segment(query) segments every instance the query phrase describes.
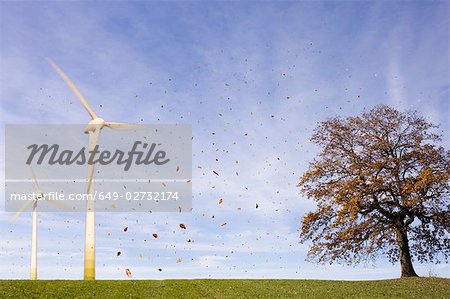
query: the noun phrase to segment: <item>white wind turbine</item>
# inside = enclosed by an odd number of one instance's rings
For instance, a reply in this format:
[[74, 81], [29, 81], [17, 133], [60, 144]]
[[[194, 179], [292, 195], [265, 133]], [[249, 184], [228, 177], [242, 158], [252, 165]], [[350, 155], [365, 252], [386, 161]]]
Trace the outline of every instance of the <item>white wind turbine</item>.
[[[33, 170], [30, 166], [32, 176], [35, 187], [34, 197], [33, 200], [28, 200], [16, 213], [13, 218], [13, 222], [19, 217], [21, 213], [28, 209], [31, 204], [33, 205], [32, 220], [32, 238], [31, 257], [30, 280], [37, 280], [37, 209], [38, 201], [46, 200], [46, 196], [41, 190], [35, 174]], [[64, 209], [68, 210], [68, 208], [63, 204], [53, 200], [49, 200], [48, 202]]]
[[[89, 134], [89, 151], [93, 150], [97, 144], [101, 129], [106, 126], [112, 129], [135, 129], [143, 126], [124, 123], [106, 121], [96, 115], [84, 97], [71, 80], [52, 60], [48, 59], [48, 61], [53, 68], [66, 83], [82, 104], [91, 118], [84, 131], [87, 134]], [[91, 280], [95, 279], [95, 211], [94, 213], [95, 204], [95, 200], [87, 200], [85, 235], [84, 271], [84, 280]], [[93, 185], [94, 165], [88, 163], [88, 168], [86, 194], [90, 194], [92, 199], [94, 194]]]

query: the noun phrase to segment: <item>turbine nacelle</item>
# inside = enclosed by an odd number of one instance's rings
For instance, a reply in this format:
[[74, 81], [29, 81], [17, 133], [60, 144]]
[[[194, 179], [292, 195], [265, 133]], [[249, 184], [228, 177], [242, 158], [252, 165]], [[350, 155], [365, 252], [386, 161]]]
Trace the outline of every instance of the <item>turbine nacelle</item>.
[[98, 129], [102, 129], [106, 124], [106, 122], [104, 119], [97, 117], [95, 117], [88, 123], [84, 130], [84, 133], [88, 134], [89, 132], [93, 132]]

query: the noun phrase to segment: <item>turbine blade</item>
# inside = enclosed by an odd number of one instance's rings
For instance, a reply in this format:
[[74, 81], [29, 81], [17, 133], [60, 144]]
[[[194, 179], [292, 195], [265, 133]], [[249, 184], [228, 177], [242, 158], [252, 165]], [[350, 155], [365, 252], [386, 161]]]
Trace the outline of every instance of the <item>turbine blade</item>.
[[87, 101], [68, 76], [60, 69], [58, 65], [50, 59], [47, 59], [49, 63], [52, 67], [60, 76], [66, 83], [72, 91], [77, 97], [81, 102], [84, 107], [91, 117], [92, 119], [96, 118], [96, 115], [92, 109], [89, 105]]
[[106, 126], [112, 129], [119, 129], [126, 130], [143, 128], [145, 126], [143, 125], [132, 124], [117, 122], [105, 122], [105, 126]]
[[70, 207], [58, 200], [55, 200], [47, 199], [48, 195], [44, 195], [44, 197], [43, 199], [47, 202], [55, 206], [67, 211], [74, 211]]
[[[93, 150], [97, 144], [98, 142], [99, 134], [101, 129], [98, 127], [93, 131], [89, 131], [89, 150]], [[94, 165], [88, 163], [88, 170], [87, 181], [86, 194], [90, 194], [94, 172]]]
[[16, 213], [12, 218], [12, 221], [14, 221], [19, 217], [21, 213], [25, 211], [33, 202], [34, 204], [34, 200], [27, 200], [27, 202], [22, 205], [22, 206]]
[[40, 193], [41, 191], [36, 175], [31, 165], [29, 165], [32, 176], [36, 189], [37, 193]]

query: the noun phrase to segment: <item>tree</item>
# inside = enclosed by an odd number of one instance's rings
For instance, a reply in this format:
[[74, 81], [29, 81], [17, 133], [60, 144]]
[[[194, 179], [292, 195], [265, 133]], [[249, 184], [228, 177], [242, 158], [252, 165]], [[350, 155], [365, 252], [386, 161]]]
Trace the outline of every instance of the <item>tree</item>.
[[450, 253], [450, 152], [435, 143], [441, 140], [441, 136], [433, 132], [438, 127], [428, 122], [414, 112], [401, 112], [387, 106], [378, 106], [360, 116], [343, 118], [337, 117], [320, 122], [310, 140], [323, 148], [300, 179], [298, 184], [302, 193], [317, 203], [317, 210], [306, 214], [301, 223], [301, 241], [313, 240], [308, 255], [308, 259], [320, 262], [343, 262], [350, 264], [374, 259], [381, 253], [386, 255], [392, 263], [400, 261], [402, 277], [417, 276], [412, 263], [414, 257], [420, 262], [438, 262], [449, 259]]

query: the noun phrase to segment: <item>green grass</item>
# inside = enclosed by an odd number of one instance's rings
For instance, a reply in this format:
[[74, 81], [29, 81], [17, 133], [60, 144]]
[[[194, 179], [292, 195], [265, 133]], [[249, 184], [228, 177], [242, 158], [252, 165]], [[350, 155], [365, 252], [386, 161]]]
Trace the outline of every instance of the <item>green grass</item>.
[[114, 281], [42, 281], [0, 280], [0, 298], [141, 298], [450, 298], [450, 279], [436, 278], [406, 278], [402, 279], [373, 281], [334, 281], [312, 280], [244, 280], [164, 280], [158, 281], [154, 280]]

